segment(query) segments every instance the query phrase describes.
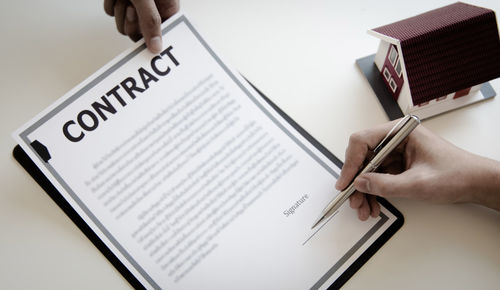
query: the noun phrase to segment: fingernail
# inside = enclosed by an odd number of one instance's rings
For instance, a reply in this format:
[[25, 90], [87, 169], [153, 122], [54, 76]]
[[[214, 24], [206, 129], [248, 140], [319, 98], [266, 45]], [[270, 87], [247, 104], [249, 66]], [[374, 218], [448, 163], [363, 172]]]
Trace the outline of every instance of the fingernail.
[[150, 50], [154, 53], [158, 53], [160, 52], [162, 48], [162, 45], [161, 38], [158, 36], [151, 38], [149, 45]]
[[370, 183], [368, 179], [364, 177], [358, 177], [356, 183], [356, 189], [359, 191], [366, 193], [370, 193]]
[[130, 6], [128, 6], [126, 12], [126, 18], [128, 22], [135, 22], [136, 16], [134, 8]]

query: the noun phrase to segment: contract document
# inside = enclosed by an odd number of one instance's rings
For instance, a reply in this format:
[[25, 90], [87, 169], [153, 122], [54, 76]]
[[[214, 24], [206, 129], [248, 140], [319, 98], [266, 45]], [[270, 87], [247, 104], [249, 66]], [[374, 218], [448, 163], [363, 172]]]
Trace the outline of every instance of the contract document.
[[393, 233], [399, 215], [385, 200], [379, 217], [362, 222], [347, 203], [324, 223], [312, 230], [311, 226], [325, 205], [335, 195], [334, 185], [340, 173], [341, 163], [262, 96], [240, 75], [225, 64], [183, 14], [178, 14], [163, 24], [163, 52], [154, 56], [142, 43], [120, 55], [14, 133], [17, 142], [75, 211], [91, 228], [144, 288], [181, 289], [319, 289], [344, 283]]

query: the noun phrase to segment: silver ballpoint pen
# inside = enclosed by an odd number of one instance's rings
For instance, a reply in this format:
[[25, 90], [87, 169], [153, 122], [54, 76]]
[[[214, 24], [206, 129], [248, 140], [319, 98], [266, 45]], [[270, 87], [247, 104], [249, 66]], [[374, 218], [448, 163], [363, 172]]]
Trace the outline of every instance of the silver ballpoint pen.
[[354, 179], [358, 176], [362, 174], [375, 171], [378, 167], [385, 159], [420, 123], [419, 117], [412, 115], [407, 115], [399, 121], [389, 132], [381, 142], [377, 145], [373, 151], [374, 155], [367, 165], [360, 171], [356, 175], [348, 186], [331, 200], [323, 210], [318, 218], [311, 227], [312, 229], [323, 221], [337, 211], [340, 206], [355, 192], [354, 183]]

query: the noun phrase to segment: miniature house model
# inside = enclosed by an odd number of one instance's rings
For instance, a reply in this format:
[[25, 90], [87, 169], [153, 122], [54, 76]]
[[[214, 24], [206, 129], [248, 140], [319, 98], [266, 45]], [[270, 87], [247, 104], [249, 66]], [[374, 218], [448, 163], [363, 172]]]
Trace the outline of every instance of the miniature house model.
[[370, 30], [367, 32], [381, 40], [374, 61], [388, 90], [397, 102], [403, 114], [416, 114], [422, 119], [484, 99], [480, 89], [483, 83], [500, 76], [500, 42], [495, 13], [491, 10], [459, 2], [400, 21]]

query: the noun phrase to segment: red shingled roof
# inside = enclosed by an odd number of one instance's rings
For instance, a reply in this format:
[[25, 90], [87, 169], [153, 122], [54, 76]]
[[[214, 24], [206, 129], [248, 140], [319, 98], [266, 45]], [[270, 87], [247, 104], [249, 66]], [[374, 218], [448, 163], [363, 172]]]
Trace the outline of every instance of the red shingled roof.
[[491, 10], [458, 2], [454, 4], [437, 9], [397, 22], [373, 29], [375, 31], [393, 38], [400, 40], [405, 65], [411, 94], [415, 105], [494, 79], [500, 76], [500, 43], [495, 13]]

